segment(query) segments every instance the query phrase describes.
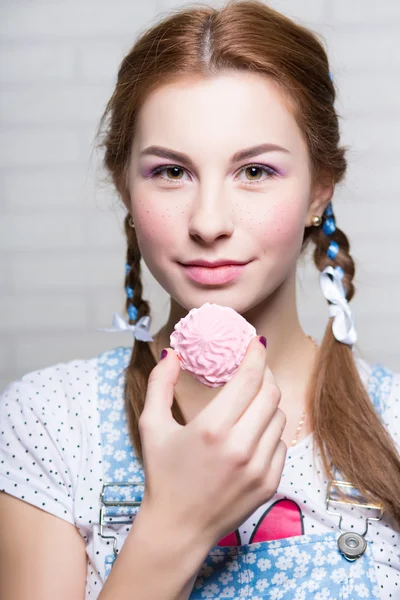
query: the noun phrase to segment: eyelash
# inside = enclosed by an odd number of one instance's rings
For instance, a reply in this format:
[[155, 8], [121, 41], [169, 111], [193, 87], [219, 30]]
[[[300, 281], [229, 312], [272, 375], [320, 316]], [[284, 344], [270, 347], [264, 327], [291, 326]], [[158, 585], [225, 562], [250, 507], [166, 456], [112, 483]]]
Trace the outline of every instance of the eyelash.
[[[254, 163], [255, 164], [246, 165], [239, 170], [239, 174], [240, 173], [249, 168], [253, 167], [258, 168], [264, 171], [268, 174], [268, 177], [264, 179], [252, 181], [247, 181], [247, 184], [252, 185], [264, 183], [266, 180], [274, 178], [278, 176], [278, 172], [268, 166]], [[185, 169], [178, 165], [164, 165], [156, 168], [152, 171], [150, 175], [150, 179], [154, 179], [163, 171], [167, 169], [174, 168], [178, 168], [185, 172]], [[180, 181], [167, 178], [161, 178], [170, 183], [176, 183]]]

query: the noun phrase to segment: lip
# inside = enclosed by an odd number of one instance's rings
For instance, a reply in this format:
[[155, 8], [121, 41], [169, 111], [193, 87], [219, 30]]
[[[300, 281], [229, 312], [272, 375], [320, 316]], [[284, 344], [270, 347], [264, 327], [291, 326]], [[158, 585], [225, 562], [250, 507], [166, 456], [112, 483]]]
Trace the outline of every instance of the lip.
[[199, 259], [186, 263], [180, 263], [186, 266], [202, 266], [211, 268], [228, 265], [243, 265], [248, 264], [249, 261], [245, 262], [241, 261], [236, 261], [229, 259], [220, 259], [216, 261], [210, 261]]
[[248, 263], [226, 263], [218, 265], [219, 264], [215, 263], [218, 266], [206, 266], [199, 264], [200, 260], [196, 263], [184, 264], [180, 263], [189, 279], [201, 284], [210, 285], [221, 285], [232, 281], [238, 278], [243, 272]]

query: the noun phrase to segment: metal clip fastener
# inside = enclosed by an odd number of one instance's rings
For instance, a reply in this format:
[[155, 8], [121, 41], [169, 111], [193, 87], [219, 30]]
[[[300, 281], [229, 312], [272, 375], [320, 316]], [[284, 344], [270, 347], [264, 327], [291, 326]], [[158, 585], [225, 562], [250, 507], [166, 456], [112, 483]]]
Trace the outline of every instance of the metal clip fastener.
[[[141, 501], [133, 500], [122, 500], [113, 498], [109, 499], [106, 498], [106, 488], [115, 488], [130, 487], [145, 486], [145, 481], [140, 481], [136, 482], [110, 482], [104, 483], [100, 495], [100, 500], [103, 506], [101, 506], [99, 519], [100, 531], [100, 536], [104, 539], [113, 539], [113, 555], [107, 557], [111, 566], [117, 556], [117, 537], [113, 535], [104, 535], [104, 527], [112, 527], [113, 525], [132, 524], [134, 518], [138, 512], [138, 508], [141, 504]], [[124, 507], [128, 510], [121, 512], [119, 509]], [[107, 523], [105, 518], [114, 519]], [[107, 507], [114, 507], [118, 510], [111, 510]], [[132, 517], [127, 521], [126, 516]], [[129, 508], [137, 509], [129, 511]]]
[[[339, 480], [333, 480], [328, 487], [326, 499], [326, 508], [328, 513], [340, 517], [338, 526], [341, 533], [337, 541], [339, 550], [346, 559], [351, 562], [363, 555], [367, 547], [367, 543], [365, 537], [368, 531], [369, 521], [380, 521], [383, 515], [383, 505], [370, 503], [350, 482]], [[329, 510], [329, 503], [350, 505], [364, 508], [378, 510], [379, 512], [378, 517], [367, 517], [365, 520], [365, 531], [361, 534], [351, 531], [343, 532], [341, 528], [343, 515], [337, 511], [333, 511]]]

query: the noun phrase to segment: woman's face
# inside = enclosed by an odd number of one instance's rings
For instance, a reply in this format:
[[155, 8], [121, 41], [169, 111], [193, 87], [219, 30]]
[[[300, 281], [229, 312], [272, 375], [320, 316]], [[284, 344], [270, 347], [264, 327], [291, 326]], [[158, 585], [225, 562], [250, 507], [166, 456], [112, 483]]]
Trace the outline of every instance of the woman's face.
[[[186, 80], [161, 87], [149, 96], [139, 113], [137, 132], [133, 144], [128, 176], [129, 208], [134, 220], [141, 254], [151, 272], [166, 291], [187, 311], [210, 301], [231, 307], [242, 314], [265, 299], [292, 275], [302, 246], [304, 227], [308, 225], [316, 207], [311, 207], [311, 180], [307, 148], [300, 131], [281, 94], [270, 80], [257, 74], [231, 72], [210, 79]], [[189, 269], [181, 264], [199, 260], [214, 262], [223, 259], [247, 264], [239, 269]], [[224, 282], [223, 273], [237, 277]], [[245, 155], [244, 151], [255, 147], [259, 148]]]

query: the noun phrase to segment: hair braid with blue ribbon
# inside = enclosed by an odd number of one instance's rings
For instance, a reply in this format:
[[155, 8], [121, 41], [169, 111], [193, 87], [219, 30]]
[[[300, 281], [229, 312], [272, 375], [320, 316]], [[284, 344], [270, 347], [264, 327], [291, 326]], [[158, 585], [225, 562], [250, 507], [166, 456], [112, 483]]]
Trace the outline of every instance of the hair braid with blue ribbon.
[[114, 313], [111, 328], [101, 328], [100, 331], [113, 332], [118, 332], [123, 331], [132, 333], [135, 340], [147, 342], [153, 340], [150, 331], [151, 320], [149, 303], [142, 298], [142, 294], [143, 288], [141, 280], [141, 255], [138, 244], [135, 230], [130, 224], [130, 215], [128, 214], [125, 219], [125, 229], [127, 240], [127, 251], [125, 269], [126, 310], [128, 314], [128, 321], [119, 313]]
[[354, 262], [350, 254], [350, 244], [348, 238], [341, 230], [337, 228], [331, 202], [324, 212], [318, 226], [312, 227], [308, 237], [315, 242], [314, 261], [320, 272], [320, 287], [329, 305], [330, 316], [333, 317], [332, 330], [337, 341], [351, 346], [357, 341], [357, 335], [354, 318], [348, 304], [355, 292], [353, 281], [355, 270]]
[[335, 218], [333, 212], [332, 203], [329, 203], [322, 216], [322, 221], [321, 226], [317, 228], [313, 228], [312, 237], [315, 243], [314, 260], [317, 267], [322, 271], [328, 266], [332, 266], [339, 275], [344, 287], [347, 301], [351, 300], [355, 292], [355, 288], [352, 282], [355, 272], [355, 267], [354, 262], [350, 254], [350, 243], [346, 235], [337, 227]]
[[149, 315], [150, 309], [148, 302], [142, 299], [143, 288], [141, 280], [141, 255], [137, 240], [135, 229], [131, 227], [129, 223], [130, 215], [128, 214], [125, 220], [125, 228], [127, 239], [127, 247], [125, 271], [126, 310], [131, 324], [136, 322], [143, 316]]

